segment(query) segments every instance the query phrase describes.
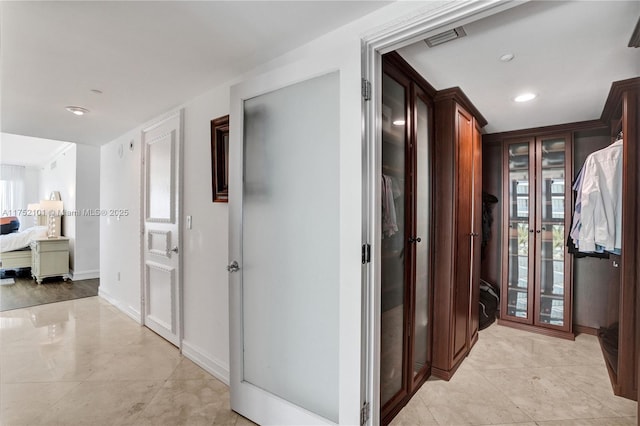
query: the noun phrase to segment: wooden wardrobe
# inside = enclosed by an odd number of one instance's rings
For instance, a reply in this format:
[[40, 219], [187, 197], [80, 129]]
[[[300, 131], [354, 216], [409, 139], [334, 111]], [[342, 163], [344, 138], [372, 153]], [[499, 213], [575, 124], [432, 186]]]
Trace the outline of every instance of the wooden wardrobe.
[[381, 272], [380, 400], [382, 424], [388, 424], [431, 374], [449, 380], [478, 338], [479, 318], [480, 239], [481, 225], [481, 129], [487, 122], [459, 88], [437, 91], [396, 53], [383, 55], [381, 180], [383, 189], [381, 218], [382, 238], [380, 242]]
[[478, 339], [479, 321], [480, 240], [482, 223], [482, 151], [480, 129], [488, 123], [459, 88], [441, 90], [435, 97], [435, 206], [434, 215], [435, 221], [434, 278], [434, 341], [432, 369], [435, 376], [449, 380]]

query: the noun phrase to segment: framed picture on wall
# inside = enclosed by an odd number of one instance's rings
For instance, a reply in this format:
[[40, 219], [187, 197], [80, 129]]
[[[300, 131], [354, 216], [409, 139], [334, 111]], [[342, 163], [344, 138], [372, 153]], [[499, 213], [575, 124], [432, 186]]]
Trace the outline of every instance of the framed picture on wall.
[[212, 182], [213, 202], [228, 202], [228, 179], [229, 175], [228, 171], [229, 159], [229, 114], [215, 119], [211, 121], [211, 153], [212, 175]]

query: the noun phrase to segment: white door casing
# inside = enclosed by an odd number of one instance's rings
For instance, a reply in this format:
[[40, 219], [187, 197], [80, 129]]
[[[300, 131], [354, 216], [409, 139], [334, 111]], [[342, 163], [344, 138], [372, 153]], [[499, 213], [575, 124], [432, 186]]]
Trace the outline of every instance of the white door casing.
[[182, 323], [181, 319], [182, 303], [180, 239], [181, 219], [180, 199], [181, 193], [181, 174], [183, 111], [181, 110], [142, 130], [143, 160], [143, 233], [142, 304], [144, 325], [180, 348], [182, 336]]

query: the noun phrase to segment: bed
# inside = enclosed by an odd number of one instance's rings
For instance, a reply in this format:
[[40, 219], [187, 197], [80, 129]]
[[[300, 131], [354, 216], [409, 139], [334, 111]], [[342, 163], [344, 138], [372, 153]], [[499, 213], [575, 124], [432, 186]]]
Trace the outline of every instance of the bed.
[[37, 239], [47, 237], [47, 226], [35, 226], [18, 232], [2, 235], [0, 235], [0, 269], [14, 269], [31, 267], [32, 257], [30, 247], [31, 242]]

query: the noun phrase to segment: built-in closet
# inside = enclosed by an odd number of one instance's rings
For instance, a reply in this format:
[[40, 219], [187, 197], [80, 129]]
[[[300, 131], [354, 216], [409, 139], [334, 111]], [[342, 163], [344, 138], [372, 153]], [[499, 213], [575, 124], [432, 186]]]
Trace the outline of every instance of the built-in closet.
[[459, 88], [437, 91], [396, 53], [383, 55], [381, 134], [382, 147], [380, 272], [381, 282], [380, 397], [382, 423], [387, 425], [431, 374], [449, 380], [478, 338], [481, 204], [481, 142], [480, 129], [487, 123]]
[[399, 56], [390, 54], [383, 57], [382, 107], [382, 139], [381, 214], [382, 238], [380, 242], [381, 254], [381, 360], [380, 384], [381, 418], [385, 425], [395, 416], [430, 374], [432, 345], [432, 240], [433, 176], [432, 170], [433, 130], [433, 89], [413, 73]]
[[[566, 337], [573, 332], [598, 335], [614, 394], [636, 400], [638, 396], [638, 349], [640, 329], [637, 308], [640, 298], [637, 286], [640, 281], [640, 227], [638, 223], [640, 192], [640, 141], [638, 132], [640, 85], [640, 78], [613, 82], [600, 119], [596, 120], [495, 134], [483, 135], [483, 189], [499, 197], [498, 205], [494, 210], [494, 225], [481, 268], [483, 279], [500, 286], [502, 299], [500, 322], [533, 331]], [[573, 212], [575, 192], [568, 193], [588, 155], [608, 147], [618, 139], [622, 131], [622, 247], [621, 254], [585, 255], [567, 247], [570, 218], [565, 216]], [[553, 181], [545, 182], [544, 173], [535, 193], [539, 198], [542, 191], [547, 190], [550, 200], [535, 198], [536, 207], [518, 206], [518, 194], [526, 199], [527, 190], [517, 188], [517, 183], [526, 179], [514, 179], [523, 170], [517, 170], [517, 151], [525, 146], [537, 149], [527, 158], [534, 163], [539, 161], [535, 155], [557, 155], [548, 147], [542, 152], [537, 144], [546, 138], [562, 140], [565, 146], [566, 172], [571, 174], [563, 181], [546, 173]], [[510, 294], [520, 292], [509, 259], [518, 252], [518, 245], [512, 246], [513, 223], [517, 223], [521, 215], [528, 235], [521, 238], [523, 243], [532, 244], [531, 256], [520, 267], [520, 273], [537, 293], [528, 293], [519, 306]], [[557, 260], [553, 276], [542, 272], [545, 257], [538, 244], [544, 245], [544, 220], [528, 219], [546, 210], [552, 226], [564, 227], [562, 254], [554, 253]], [[557, 302], [555, 324], [542, 321], [542, 296], [546, 289], [562, 289], [562, 302]], [[565, 217], [560, 218], [561, 207], [553, 208], [553, 198], [561, 197], [562, 191], [570, 209], [564, 209]], [[519, 312], [533, 313], [538, 316], [529, 323], [514, 317]], [[549, 275], [553, 285], [545, 287], [537, 276]], [[534, 169], [536, 174], [543, 173], [539, 163]], [[564, 191], [560, 190], [560, 182], [565, 185]], [[552, 189], [555, 182], [558, 194]], [[560, 300], [557, 295], [549, 300]]]

